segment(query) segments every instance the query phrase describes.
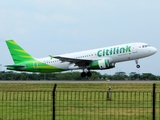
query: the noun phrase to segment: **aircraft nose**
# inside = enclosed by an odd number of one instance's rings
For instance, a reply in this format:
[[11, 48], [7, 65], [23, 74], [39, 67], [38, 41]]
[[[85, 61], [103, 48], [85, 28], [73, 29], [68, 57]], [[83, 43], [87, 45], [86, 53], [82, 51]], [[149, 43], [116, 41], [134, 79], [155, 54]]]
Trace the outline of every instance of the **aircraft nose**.
[[157, 48], [153, 47], [152, 46], [152, 50], [151, 50], [154, 55], [157, 51]]

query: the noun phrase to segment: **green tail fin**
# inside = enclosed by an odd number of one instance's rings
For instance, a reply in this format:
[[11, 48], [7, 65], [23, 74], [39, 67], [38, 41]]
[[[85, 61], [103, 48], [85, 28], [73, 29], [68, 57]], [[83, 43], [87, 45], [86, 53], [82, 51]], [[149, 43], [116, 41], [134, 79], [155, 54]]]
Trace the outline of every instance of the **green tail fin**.
[[7, 45], [13, 60], [15, 64], [19, 64], [18, 63], [30, 60], [34, 60], [35, 59], [22, 48], [13, 40], [7, 40], [6, 43]]

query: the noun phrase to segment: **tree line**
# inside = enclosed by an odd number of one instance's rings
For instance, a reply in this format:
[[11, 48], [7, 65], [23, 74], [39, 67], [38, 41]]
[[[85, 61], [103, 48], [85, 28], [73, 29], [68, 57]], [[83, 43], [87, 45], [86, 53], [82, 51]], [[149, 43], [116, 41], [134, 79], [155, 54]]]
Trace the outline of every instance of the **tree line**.
[[125, 72], [117, 72], [113, 75], [104, 74], [102, 75], [101, 73], [94, 71], [92, 71], [92, 75], [91, 77], [87, 77], [83, 78], [80, 76], [80, 72], [74, 72], [56, 73], [31, 73], [21, 72], [5, 71], [1, 71], [0, 74], [0, 80], [160, 80], [160, 76], [157, 76], [151, 73], [147, 73], [139, 74], [135, 72], [132, 72], [128, 75], [127, 76]]

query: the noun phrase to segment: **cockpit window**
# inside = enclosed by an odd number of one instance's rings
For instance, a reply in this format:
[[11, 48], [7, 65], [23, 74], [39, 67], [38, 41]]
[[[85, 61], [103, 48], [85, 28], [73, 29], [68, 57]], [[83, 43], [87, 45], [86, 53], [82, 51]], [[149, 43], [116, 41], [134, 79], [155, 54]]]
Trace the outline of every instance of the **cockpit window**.
[[142, 48], [150, 47], [150, 45], [143, 45]]

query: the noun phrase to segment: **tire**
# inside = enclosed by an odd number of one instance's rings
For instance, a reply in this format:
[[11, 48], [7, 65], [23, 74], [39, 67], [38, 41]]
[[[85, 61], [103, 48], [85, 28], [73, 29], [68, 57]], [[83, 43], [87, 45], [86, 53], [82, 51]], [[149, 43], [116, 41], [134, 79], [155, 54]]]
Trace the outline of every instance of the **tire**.
[[135, 66], [138, 68], [140, 68], [140, 65]]
[[81, 77], [86, 77], [86, 73], [84, 72], [82, 72], [81, 75]]
[[91, 72], [87, 72], [87, 76], [90, 77], [92, 76], [92, 73]]

